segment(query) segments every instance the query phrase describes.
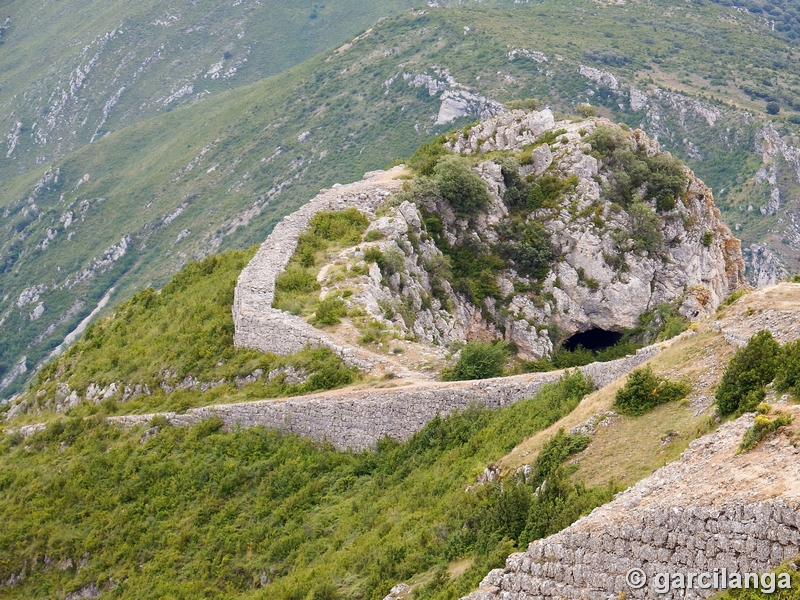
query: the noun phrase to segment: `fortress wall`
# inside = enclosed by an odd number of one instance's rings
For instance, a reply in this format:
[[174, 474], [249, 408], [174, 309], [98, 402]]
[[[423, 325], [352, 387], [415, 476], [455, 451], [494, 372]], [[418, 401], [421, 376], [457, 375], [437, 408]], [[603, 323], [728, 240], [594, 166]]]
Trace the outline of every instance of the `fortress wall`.
[[[362, 450], [374, 446], [377, 441], [387, 436], [400, 440], [406, 440], [438, 414], [445, 415], [476, 403], [498, 408], [535, 395], [544, 384], [556, 381], [561, 377], [560, 371], [464, 382], [432, 383], [403, 388], [339, 391], [294, 398], [219, 405], [192, 409], [183, 414], [167, 413], [163, 414], [173, 425], [186, 425], [216, 415], [229, 427], [248, 427], [263, 426], [292, 432], [318, 440], [327, 440], [340, 449]], [[639, 350], [637, 354], [606, 363], [595, 363], [579, 368], [586, 375], [592, 377], [596, 387], [602, 387], [640, 365], [658, 352], [659, 347], [655, 345]], [[149, 422], [154, 415], [134, 415], [110, 417], [110, 421], [126, 426]]]
[[390, 179], [392, 172], [379, 171], [366, 174], [362, 181], [321, 191], [313, 200], [279, 222], [238, 278], [232, 310], [235, 328], [234, 345], [284, 355], [296, 353], [307, 345], [328, 347], [341, 356], [348, 365], [368, 370], [373, 366], [373, 362], [356, 348], [345, 348], [335, 343], [323, 332], [314, 328], [301, 318], [273, 307], [276, 279], [284, 270], [297, 248], [298, 238], [308, 227], [311, 220], [318, 212], [343, 210], [353, 207], [365, 212], [374, 212], [389, 195], [402, 187], [402, 181]]
[[[672, 589], [661, 595], [652, 580], [657, 573], [723, 573], [765, 573], [800, 554], [800, 463], [797, 450], [787, 436], [779, 435], [748, 454], [736, 455], [738, 445], [754, 418], [752, 414], [721, 426], [717, 432], [693, 441], [681, 459], [664, 467], [561, 532], [530, 544], [526, 552], [510, 555], [504, 568], [490, 572], [478, 590], [461, 600], [603, 600], [626, 597], [656, 599], [707, 598], [718, 589]], [[626, 574], [631, 569], [642, 569], [649, 579], [644, 588], [632, 589], [626, 582]], [[794, 586], [800, 583], [794, 573]]]

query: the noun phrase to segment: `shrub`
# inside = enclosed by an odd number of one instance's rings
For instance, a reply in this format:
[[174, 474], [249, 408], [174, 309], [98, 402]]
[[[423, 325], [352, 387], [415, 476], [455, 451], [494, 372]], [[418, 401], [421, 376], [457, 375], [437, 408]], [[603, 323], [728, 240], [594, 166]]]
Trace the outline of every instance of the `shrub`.
[[780, 364], [777, 369], [775, 380], [775, 388], [781, 392], [793, 390], [796, 395], [800, 390], [800, 340], [796, 340], [783, 346]]
[[442, 375], [442, 379], [446, 381], [471, 380], [503, 376], [503, 365], [508, 358], [509, 352], [507, 346], [501, 342], [468, 342], [461, 351], [459, 359], [452, 369], [446, 369]]
[[313, 321], [313, 325], [335, 325], [341, 322], [340, 318], [346, 314], [346, 307], [344, 301], [338, 297], [326, 297], [317, 307]]
[[528, 187], [520, 175], [519, 171], [520, 165], [518, 160], [512, 157], [502, 157], [494, 161], [501, 167], [501, 171], [506, 189], [503, 200], [507, 207], [512, 208], [522, 208], [525, 206]]
[[576, 108], [576, 113], [584, 118], [588, 118], [597, 116], [597, 109], [591, 105], [587, 103], [580, 103]]
[[660, 248], [663, 242], [663, 236], [660, 230], [660, 221], [657, 215], [648, 205], [643, 202], [634, 202], [628, 210], [631, 226], [631, 232], [634, 242], [633, 249], [637, 251], [641, 251], [649, 253], [654, 253]]
[[688, 384], [681, 382], [672, 382], [656, 375], [649, 366], [632, 371], [628, 377], [626, 384], [617, 392], [613, 405], [616, 410], [622, 414], [633, 416], [639, 416], [650, 411], [658, 405], [676, 400], [686, 396], [691, 389]]
[[383, 275], [388, 278], [392, 276], [393, 274], [403, 272], [405, 269], [405, 257], [398, 249], [391, 248], [383, 253], [383, 260], [377, 264], [381, 269]]
[[740, 289], [730, 294], [720, 305], [722, 307], [731, 305], [737, 300], [745, 295], [747, 291]]
[[780, 110], [780, 105], [776, 102], [768, 102], [766, 105], [766, 110], [767, 114], [771, 115], [775, 115], [779, 114]]
[[546, 175], [541, 177], [532, 184], [527, 194], [526, 205], [527, 210], [531, 211], [540, 208], [553, 208], [557, 207], [559, 198], [564, 194], [573, 191], [577, 185], [578, 181], [576, 176], [572, 175], [566, 179], [561, 179], [555, 175]]
[[[610, 171], [609, 184], [604, 186], [604, 193], [610, 201], [626, 207], [638, 200], [647, 198], [654, 200], [657, 210], [665, 212], [675, 209], [676, 199], [685, 191], [687, 179], [681, 163], [668, 153], [661, 153], [650, 156], [645, 150], [637, 147], [634, 142], [619, 131], [606, 127], [599, 127], [587, 139], [595, 151], [593, 155], [604, 163]], [[645, 190], [644, 197], [636, 196], [643, 185]]]
[[769, 434], [781, 427], [792, 423], [794, 419], [794, 415], [788, 414], [779, 415], [775, 419], [771, 419], [764, 414], [757, 414], [754, 420], [754, 424], [745, 432], [741, 443], [737, 450], [737, 454], [745, 453], [753, 449]]
[[529, 275], [536, 279], [542, 279], [547, 275], [553, 262], [557, 256], [557, 251], [550, 239], [550, 235], [538, 221], [532, 221], [525, 223], [510, 221], [504, 221], [497, 228], [500, 240], [506, 240], [497, 244], [496, 249], [499, 255], [512, 262], [519, 275]]
[[433, 175], [435, 166], [441, 157], [450, 153], [444, 146], [446, 141], [445, 136], [440, 136], [432, 141], [422, 145], [414, 152], [407, 162], [408, 166], [420, 174], [426, 176]]
[[685, 191], [687, 180], [680, 163], [668, 153], [661, 153], [650, 157], [645, 156], [645, 161], [651, 173], [648, 182], [648, 195], [656, 199], [656, 206], [659, 211], [665, 212], [673, 209], [676, 203], [675, 199]]
[[555, 352], [552, 357], [552, 362], [556, 369], [572, 368], [589, 364], [596, 361], [595, 353], [579, 344], [574, 350], [570, 350], [563, 348]]
[[320, 286], [315, 276], [311, 273], [298, 267], [290, 267], [277, 277], [275, 286], [277, 291], [281, 292], [298, 293], [308, 293], [319, 290]]
[[363, 233], [369, 224], [368, 218], [355, 208], [349, 208], [342, 211], [317, 213], [310, 221], [308, 233], [319, 239], [344, 245], [353, 245], [361, 242]]
[[372, 247], [365, 250], [364, 254], [364, 258], [365, 262], [370, 263], [376, 263], [380, 267], [384, 261], [384, 257], [382, 251], [378, 248]]
[[519, 110], [532, 111], [536, 110], [541, 106], [541, 102], [539, 100], [532, 98], [527, 98], [520, 100], [512, 100], [506, 104], [507, 108], [511, 110]]
[[702, 240], [702, 244], [706, 247], [710, 247], [711, 244], [713, 240], [713, 233], [710, 231], [706, 231], [703, 236]]
[[364, 239], [367, 242], [372, 242], [377, 241], [383, 238], [384, 236], [379, 230], [374, 229], [369, 231], [368, 231]]
[[716, 392], [716, 401], [720, 414], [726, 415], [738, 412], [743, 412], [749, 408], [754, 408], [758, 403], [753, 404], [757, 396], [755, 394], [775, 378], [781, 359], [781, 349], [768, 330], [761, 330], [750, 339], [745, 347], [738, 350], [728, 363]]
[[539, 487], [569, 456], [581, 452], [586, 449], [591, 439], [589, 436], [567, 434], [561, 427], [556, 435], [551, 437], [539, 453], [535, 461], [531, 466], [531, 475], [527, 482], [535, 488]]
[[449, 203], [458, 217], [462, 218], [468, 218], [489, 206], [491, 199], [485, 183], [479, 176], [472, 171], [469, 160], [460, 156], [448, 155], [440, 158], [434, 169], [434, 180], [438, 187], [441, 197]]

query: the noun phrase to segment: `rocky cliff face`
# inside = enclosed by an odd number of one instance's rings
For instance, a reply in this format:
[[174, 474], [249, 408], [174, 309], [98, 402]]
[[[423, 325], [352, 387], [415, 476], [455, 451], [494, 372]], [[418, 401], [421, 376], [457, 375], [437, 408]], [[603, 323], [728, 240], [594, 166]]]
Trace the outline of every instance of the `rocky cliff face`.
[[[323, 297], [347, 291], [347, 307], [365, 311], [396, 337], [442, 347], [459, 340], [503, 338], [515, 345], [521, 358], [534, 360], [551, 354], [555, 343], [594, 328], [615, 332], [636, 326], [640, 314], [665, 302], [678, 302], [681, 313], [693, 320], [709, 314], [728, 294], [746, 285], [740, 243], [720, 220], [710, 189], [687, 168], [676, 163], [641, 131], [629, 131], [603, 119], [556, 122], [550, 110], [528, 113], [516, 111], [490, 119], [447, 141], [449, 151], [476, 159], [471, 170], [484, 182], [490, 196], [485, 208], [465, 217], [435, 190], [436, 177], [419, 179], [385, 202], [368, 228], [364, 244], [336, 253], [318, 275]], [[634, 166], [666, 164], [679, 183], [674, 198], [656, 197], [654, 180], [660, 175], [654, 169], [651, 179], [620, 195], [620, 182], [628, 175], [615, 164], [620, 151], [639, 157]], [[494, 260], [495, 268], [478, 275], [488, 292], [477, 298], [451, 270], [468, 269], [453, 262], [459, 252], [473, 252], [476, 260]], [[536, 251], [551, 252], [549, 265], [532, 270], [525, 257]], [[614, 138], [617, 149], [609, 152], [603, 136]], [[539, 247], [525, 237], [538, 234]]]

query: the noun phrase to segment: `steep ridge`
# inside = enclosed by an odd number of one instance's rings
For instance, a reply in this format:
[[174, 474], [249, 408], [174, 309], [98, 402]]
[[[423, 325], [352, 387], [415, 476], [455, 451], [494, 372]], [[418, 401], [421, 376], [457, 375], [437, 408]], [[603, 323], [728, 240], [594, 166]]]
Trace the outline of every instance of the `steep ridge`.
[[[605, 600], [619, 594], [634, 598], [659, 598], [708, 597], [718, 589], [674, 589], [658, 594], [652, 580], [657, 573], [711, 573], [725, 569], [730, 573], [765, 573], [800, 553], [800, 522], [797, 509], [800, 498], [800, 468], [795, 429], [784, 431], [755, 451], [737, 456], [736, 451], [747, 428], [752, 425], [753, 415], [747, 415], [721, 426], [718, 431], [693, 442], [679, 461], [666, 466], [555, 536], [531, 543], [527, 551], [510, 556], [504, 569], [493, 570], [483, 581], [479, 590], [465, 597], [469, 600], [521, 600], [553, 598]], [[642, 568], [650, 584], [638, 590], [625, 583], [627, 571]], [[788, 410], [796, 416], [800, 411], [794, 406]]]

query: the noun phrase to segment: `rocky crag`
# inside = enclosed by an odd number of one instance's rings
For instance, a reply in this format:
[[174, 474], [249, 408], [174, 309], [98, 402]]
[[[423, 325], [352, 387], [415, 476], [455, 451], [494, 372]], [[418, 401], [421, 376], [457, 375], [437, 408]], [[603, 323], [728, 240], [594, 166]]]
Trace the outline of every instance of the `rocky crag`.
[[[671, 166], [682, 181], [675, 198], [663, 206], [646, 181], [630, 192], [629, 204], [622, 207], [612, 193], [622, 176], [592, 144], [599, 147], [598, 136], [611, 136], [624, 152], [668, 165], [678, 165], [641, 131], [632, 132], [603, 119], [556, 121], [550, 110], [529, 113], [514, 111], [495, 117], [450, 138], [445, 148], [451, 153], [478, 157], [471, 171], [485, 183], [490, 199], [487, 206], [473, 215], [458, 214], [451, 204], [424, 184], [412, 183], [400, 194], [400, 183], [369, 183], [381, 179], [377, 173], [355, 187], [326, 191], [279, 224], [239, 279], [234, 308], [237, 344], [282, 353], [294, 352], [308, 342], [332, 347], [354, 365], [370, 368], [387, 358], [364, 352], [354, 327], [322, 330], [312, 328], [306, 321], [273, 308], [275, 278], [285, 267], [297, 246], [297, 238], [317, 211], [357, 207], [371, 219], [363, 243], [337, 252], [319, 272], [320, 298], [341, 294], [348, 308], [363, 311], [390, 333], [407, 357], [411, 340], [444, 361], [450, 343], [475, 339], [504, 339], [514, 345], [520, 358], [534, 360], [551, 355], [556, 344], [577, 333], [595, 329], [617, 332], [636, 326], [640, 314], [665, 302], [678, 302], [682, 314], [694, 320], [710, 313], [729, 293], [746, 286], [740, 244], [721, 221], [710, 190], [685, 166]], [[488, 255], [510, 242], [515, 252], [531, 250], [525, 243], [507, 239], [539, 227], [553, 257], [542, 273], [533, 273], [518, 258], [504, 259], [502, 267], [481, 275], [494, 290], [477, 300], [460, 288], [448, 270], [453, 252], [463, 249]], [[510, 197], [550, 185], [559, 190], [543, 203], [515, 207]]]
[[[674, 589], [658, 595], [651, 579], [658, 573], [696, 573], [727, 569], [729, 573], [763, 573], [800, 554], [800, 486], [800, 470], [796, 434], [792, 429], [782, 430], [750, 454], [735, 454], [744, 433], [753, 421], [752, 413], [720, 427], [717, 432], [694, 441], [679, 461], [664, 467], [558, 534], [531, 543], [526, 552], [510, 555], [505, 568], [492, 571], [466, 600], [542, 600], [549, 598], [606, 600], [611, 597], [652, 598], [708, 598], [716, 589]], [[625, 581], [630, 569], [642, 569], [650, 582], [641, 589], [632, 589]]]

